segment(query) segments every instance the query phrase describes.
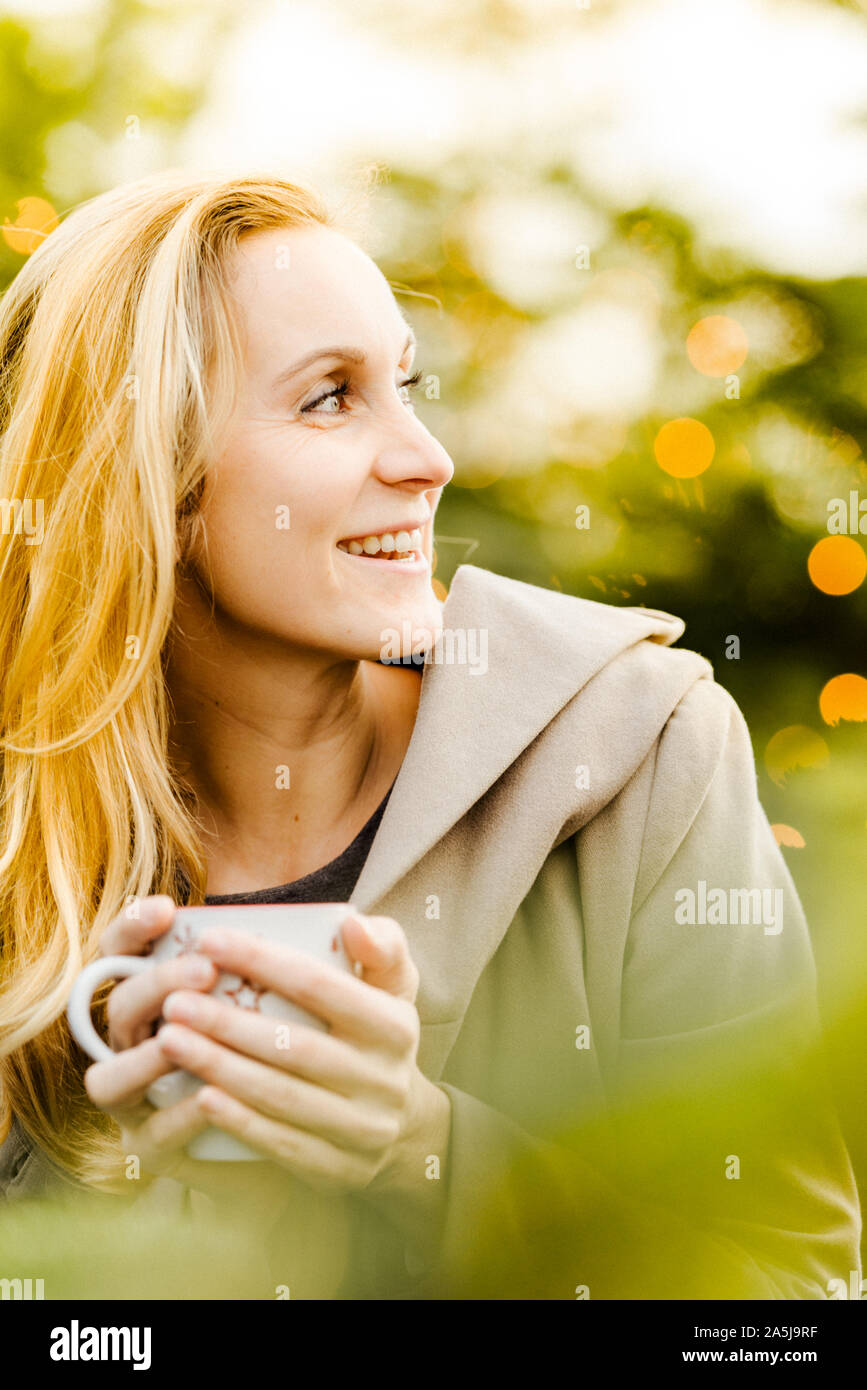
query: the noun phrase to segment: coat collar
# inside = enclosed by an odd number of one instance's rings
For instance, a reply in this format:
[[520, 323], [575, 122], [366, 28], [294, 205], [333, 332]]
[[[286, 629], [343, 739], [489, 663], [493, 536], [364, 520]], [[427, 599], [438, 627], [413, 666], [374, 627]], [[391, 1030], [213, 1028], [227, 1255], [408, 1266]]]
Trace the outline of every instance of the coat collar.
[[369, 913], [499, 778], [577, 692], [623, 650], [646, 638], [670, 646], [686, 627], [680, 618], [652, 609], [614, 607], [528, 584], [466, 564], [458, 566], [443, 607], [443, 630], [487, 634], [487, 670], [474, 669], [472, 662], [448, 662], [449, 645], [441, 639], [423, 670], [418, 712], [410, 743], [351, 901], [359, 911]]

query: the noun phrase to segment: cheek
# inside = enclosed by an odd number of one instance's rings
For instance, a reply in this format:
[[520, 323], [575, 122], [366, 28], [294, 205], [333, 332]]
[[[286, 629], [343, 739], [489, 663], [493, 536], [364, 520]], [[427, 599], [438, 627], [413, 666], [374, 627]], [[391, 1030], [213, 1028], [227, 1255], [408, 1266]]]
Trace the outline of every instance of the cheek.
[[289, 613], [295, 631], [328, 587], [334, 585], [332, 552], [338, 516], [352, 504], [334, 485], [334, 469], [326, 473], [324, 459], [312, 460], [305, 455], [323, 450], [292, 451], [271, 441], [246, 448], [240, 459], [237, 452], [225, 454], [209, 482], [201, 513], [200, 539], [192, 557], [201, 576], [213, 591], [217, 604], [236, 619], [284, 629]]
[[279, 552], [283, 563], [293, 563], [293, 556], [303, 560], [305, 550], [312, 545], [324, 545], [330, 537], [342, 501], [334, 484], [336, 469], [327, 467], [327, 441], [316, 437], [298, 441], [281, 428], [262, 426], [237, 436], [214, 471], [204, 513], [211, 550], [237, 551], [238, 546], [258, 548], [269, 555]]

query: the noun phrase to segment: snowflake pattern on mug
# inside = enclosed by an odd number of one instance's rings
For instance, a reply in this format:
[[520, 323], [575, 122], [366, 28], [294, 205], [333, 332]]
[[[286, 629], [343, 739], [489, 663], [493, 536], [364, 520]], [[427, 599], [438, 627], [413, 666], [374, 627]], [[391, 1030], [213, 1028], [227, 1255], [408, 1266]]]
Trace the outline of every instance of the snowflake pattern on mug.
[[179, 946], [178, 955], [190, 954], [196, 952], [196, 938], [193, 926], [189, 923], [185, 923], [174, 927], [171, 939]]
[[224, 990], [224, 997], [233, 1000], [236, 1005], [241, 1008], [260, 1012], [260, 1000], [267, 991], [264, 987], [257, 986], [248, 980], [242, 978], [237, 986], [230, 990]]

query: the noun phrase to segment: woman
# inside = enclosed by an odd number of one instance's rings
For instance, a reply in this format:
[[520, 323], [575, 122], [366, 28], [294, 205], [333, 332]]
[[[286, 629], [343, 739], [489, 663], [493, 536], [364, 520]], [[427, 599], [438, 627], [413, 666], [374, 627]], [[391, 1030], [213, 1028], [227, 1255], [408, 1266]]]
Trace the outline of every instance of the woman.
[[[373, 1247], [381, 1290], [433, 1289], [490, 1230], [480, 1215], [490, 1196], [498, 1255], [492, 1292], [507, 1298], [531, 1269], [530, 1296], [620, 1296], [825, 1297], [825, 1283], [857, 1266], [858, 1210], [847, 1153], [807, 1070], [816, 1029], [810, 942], [794, 889], [758, 802], [750, 743], [740, 714], [701, 656], [671, 648], [684, 624], [652, 609], [614, 609], [461, 566], [443, 605], [430, 587], [434, 512], [453, 465], [412, 409], [414, 338], [380, 272], [309, 191], [276, 178], [196, 179], [170, 172], [114, 190], [73, 211], [23, 267], [2, 302], [2, 496], [44, 502], [41, 544], [3, 535], [2, 1100], [7, 1197], [65, 1184], [119, 1193], [121, 1156], [136, 1154], [161, 1202], [172, 1189], [255, 1207], [276, 1226], [290, 1182], [347, 1204], [366, 1258], [341, 1290], [369, 1289]], [[118, 1058], [89, 1066], [70, 1039], [63, 1013], [75, 973], [96, 953], [143, 952], [169, 926], [176, 902], [351, 900], [343, 935], [360, 979], [233, 935], [114, 987], [103, 1022]], [[218, 967], [235, 967], [325, 1018], [332, 1036], [298, 1029], [292, 1050], [276, 1059], [253, 1014], [206, 998]], [[188, 1160], [183, 1146], [209, 1124], [239, 1136], [263, 1155], [256, 1167]], [[704, 886], [773, 907], [769, 917], [691, 921], [681, 907]], [[190, 1099], [156, 1112], [143, 1099], [152, 1080], [181, 1064], [209, 1083]], [[561, 1237], [562, 1285], [540, 1266], [539, 1195]], [[639, 1096], [681, 1123], [681, 1154], [655, 1151], [671, 1130], [624, 1106]], [[748, 1074], [761, 1078], [756, 1125], [745, 1127], [734, 1103]], [[606, 1110], [620, 1142], [590, 1140]], [[733, 1156], [746, 1180], [730, 1182]]]

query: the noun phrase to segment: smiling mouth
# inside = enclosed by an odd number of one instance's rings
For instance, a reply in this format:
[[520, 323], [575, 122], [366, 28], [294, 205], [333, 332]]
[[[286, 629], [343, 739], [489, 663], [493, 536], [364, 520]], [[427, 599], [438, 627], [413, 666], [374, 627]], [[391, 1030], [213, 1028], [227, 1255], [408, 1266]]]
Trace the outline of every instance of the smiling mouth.
[[412, 565], [424, 561], [422, 532], [420, 528], [415, 528], [411, 531], [403, 530], [342, 540], [337, 543], [337, 548], [350, 555], [361, 558]]

